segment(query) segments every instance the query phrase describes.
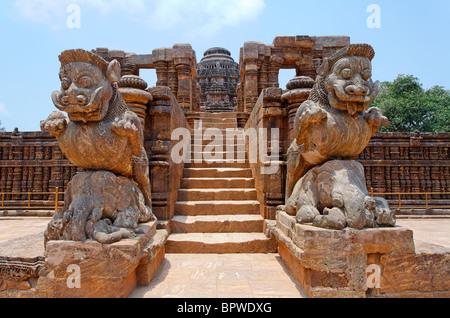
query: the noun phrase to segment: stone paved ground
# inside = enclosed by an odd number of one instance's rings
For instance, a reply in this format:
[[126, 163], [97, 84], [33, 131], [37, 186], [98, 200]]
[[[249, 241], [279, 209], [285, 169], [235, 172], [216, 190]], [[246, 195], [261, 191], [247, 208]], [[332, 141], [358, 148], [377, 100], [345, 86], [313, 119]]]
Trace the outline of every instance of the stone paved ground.
[[302, 298], [306, 295], [277, 254], [166, 254], [166, 257], [157, 275], [150, 286], [136, 288], [129, 298]]
[[446, 250], [450, 253], [450, 218], [431, 218], [429, 219], [401, 219], [397, 220], [397, 224], [410, 229], [413, 230], [414, 236], [414, 240], [416, 248], [416, 252], [425, 251], [431, 252], [432, 251], [441, 251]]
[[[268, 297], [283, 298], [296, 298], [306, 296], [301, 288], [290, 275], [288, 270], [282, 262], [278, 254], [166, 254], [166, 258], [157, 275], [150, 286], [137, 288], [132, 294], [133, 298], [181, 297], [210, 298], [264, 298]], [[6, 256], [30, 258], [43, 255], [44, 251], [43, 240], [43, 234], [50, 218], [0, 218], [0, 256]], [[413, 230], [416, 250], [431, 252], [443, 251], [450, 252], [450, 218], [434, 219], [399, 219], [397, 224]]]
[[32, 258], [44, 255], [44, 231], [51, 218], [0, 218], [0, 256], [16, 257], [21, 258]]

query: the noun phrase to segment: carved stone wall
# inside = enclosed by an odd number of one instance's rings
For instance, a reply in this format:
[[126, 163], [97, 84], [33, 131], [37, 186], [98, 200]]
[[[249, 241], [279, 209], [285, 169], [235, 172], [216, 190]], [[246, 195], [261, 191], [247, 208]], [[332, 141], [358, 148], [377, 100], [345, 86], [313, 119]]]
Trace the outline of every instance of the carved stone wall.
[[[286, 111], [281, 102], [281, 98], [282, 90], [278, 88], [268, 88], [263, 91], [254, 108], [245, 127], [245, 131], [252, 130], [256, 131], [256, 136], [249, 136], [247, 147], [258, 145], [259, 148], [264, 141], [267, 145], [266, 159], [261, 157], [258, 150], [258, 155], [257, 162], [250, 163], [255, 181], [259, 201], [261, 208], [260, 213], [266, 219], [275, 219], [277, 206], [284, 204], [284, 191], [286, 180], [286, 168], [284, 155], [287, 150], [287, 129], [286, 120], [287, 116]], [[278, 128], [280, 138], [279, 149], [280, 147], [279, 158], [271, 152], [272, 147], [271, 128]], [[267, 138], [265, 141], [261, 133], [261, 129], [267, 129]], [[256, 145], [254, 142], [256, 138]]]
[[[373, 188], [374, 193], [407, 193], [430, 192], [437, 193], [450, 192], [450, 133], [423, 133], [419, 136], [414, 133], [378, 133], [372, 139], [369, 145], [357, 160], [364, 165], [368, 189]], [[10, 133], [0, 133], [0, 193], [25, 192], [54, 192], [57, 186], [62, 193], [77, 170], [61, 153], [55, 139], [46, 133], [38, 132], [24, 132], [16, 136]], [[180, 113], [171, 117], [170, 113], [177, 110], [171, 108], [170, 92], [162, 90], [158, 92], [153, 89], [152, 93], [156, 99], [152, 102], [151, 115], [147, 118], [146, 147], [149, 155], [152, 174], [154, 201], [159, 207], [161, 219], [169, 219], [171, 214], [170, 203], [175, 200], [177, 186], [173, 183], [180, 177], [180, 168], [170, 164], [170, 150], [172, 146], [170, 139], [170, 129], [164, 128], [172, 120], [171, 127], [187, 125]], [[258, 112], [249, 124], [249, 128], [254, 123], [255, 128], [279, 126], [277, 122], [283, 123], [280, 127], [286, 127], [286, 115], [279, 103], [270, 100], [271, 96], [269, 91], [261, 100]], [[262, 187], [258, 190], [268, 203], [263, 213], [266, 217], [273, 216], [274, 210], [283, 198], [283, 190], [284, 178], [277, 178], [266, 175], [260, 177], [269, 181], [259, 183]], [[422, 195], [405, 195], [400, 198], [402, 207], [424, 206], [426, 197]], [[430, 207], [450, 206], [450, 194], [428, 196]], [[32, 195], [32, 200], [40, 202], [49, 208], [53, 207], [53, 195]], [[7, 195], [4, 200], [15, 201], [14, 206], [27, 204], [28, 196]], [[399, 204], [397, 195], [388, 195], [387, 199], [394, 210]], [[285, 168], [282, 164], [284, 160], [283, 155], [287, 142], [282, 142], [280, 173]], [[161, 128], [148, 129], [156, 124]], [[282, 136], [287, 135], [287, 131], [280, 131]], [[403, 209], [400, 213], [412, 213]], [[275, 201], [270, 205], [272, 195]]]
[[[364, 166], [368, 189], [373, 188], [373, 193], [423, 193], [427, 192], [438, 193], [450, 193], [450, 133], [378, 133], [372, 139], [369, 145], [360, 156], [359, 160]], [[434, 195], [428, 197], [424, 194], [402, 195], [400, 204], [405, 208], [424, 204], [424, 200], [428, 199], [429, 205], [433, 207], [447, 207], [446, 211], [450, 211], [450, 194]], [[399, 206], [398, 195], [388, 195], [387, 198], [394, 209]]]
[[[66, 186], [78, 169], [68, 161], [59, 149], [56, 139], [48, 134], [40, 132], [27, 132], [21, 133], [17, 131], [13, 133], [0, 133], [0, 193], [6, 193], [4, 197], [5, 201], [15, 201], [14, 206], [20, 206], [28, 204], [28, 194], [17, 195], [8, 193], [55, 192], [57, 186], [62, 194], [65, 190]], [[50, 194], [35, 194], [31, 196], [31, 201], [38, 201], [39, 205], [50, 206], [55, 205], [50, 201], [54, 200], [54, 195]], [[61, 195], [60, 200], [64, 197]]]

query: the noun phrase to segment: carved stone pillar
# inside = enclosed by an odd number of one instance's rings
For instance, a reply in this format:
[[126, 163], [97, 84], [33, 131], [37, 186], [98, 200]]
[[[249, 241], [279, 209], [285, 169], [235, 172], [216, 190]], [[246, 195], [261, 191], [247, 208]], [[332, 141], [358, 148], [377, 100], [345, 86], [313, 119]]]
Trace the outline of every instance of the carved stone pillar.
[[154, 63], [157, 75], [157, 81], [156, 86], [168, 86], [169, 81], [168, 64], [166, 61], [158, 61]]
[[168, 86], [171, 90], [174, 95], [176, 95], [178, 90], [178, 84], [177, 71], [173, 62], [174, 61], [170, 61], [168, 64]]
[[192, 90], [193, 90], [192, 109], [194, 112], [200, 111], [201, 97], [201, 88], [199, 84], [195, 81], [194, 83], [193, 81], [193, 86]]
[[[43, 170], [42, 166], [38, 166], [35, 168], [34, 175], [33, 188], [33, 192], [41, 192], [43, 191], [42, 186], [43, 188]], [[36, 149], [35, 157], [36, 155], [36, 161], [40, 161], [43, 160], [44, 154], [44, 147], [39, 145]], [[32, 197], [36, 200], [40, 200], [42, 199], [42, 195], [38, 194], [39, 195], [35, 195]]]
[[242, 84], [239, 83], [237, 86], [237, 111], [241, 113], [244, 112], [244, 98], [243, 93]]
[[256, 59], [248, 59], [245, 66], [245, 71], [244, 94], [244, 112], [251, 113], [258, 99], [258, 67]]
[[0, 171], [0, 193], [5, 193], [6, 191], [6, 184], [7, 172], [7, 168], [1, 168]]
[[263, 92], [261, 91], [267, 88], [272, 87], [269, 80], [269, 63], [264, 60], [260, 60], [258, 66], [259, 71], [258, 86], [258, 92]]
[[120, 80], [118, 84], [119, 86], [119, 90], [128, 106], [128, 108], [136, 114], [140, 118], [143, 128], [145, 128], [145, 119], [147, 111], [147, 106], [148, 102], [152, 100], [152, 95], [145, 90], [147, 88], [147, 84], [142, 78], [137, 75], [124, 75]]
[[289, 144], [295, 139], [294, 132], [294, 125], [296, 113], [299, 107], [302, 103], [308, 99], [311, 90], [314, 85], [314, 81], [310, 77], [302, 76], [295, 76], [292, 80], [288, 82], [287, 87], [288, 91], [282, 95], [282, 101], [287, 104], [288, 120], [288, 127], [289, 131], [288, 136], [288, 140]]
[[192, 89], [192, 77], [191, 66], [188, 64], [177, 64], [176, 66], [178, 82], [177, 100], [182, 109], [186, 111], [192, 111], [192, 104], [193, 100]]
[[279, 72], [282, 64], [284, 60], [283, 58], [273, 55], [275, 56], [271, 56], [270, 61], [269, 72], [268, 81], [270, 85], [269, 87], [278, 88], [279, 88]]
[[170, 209], [170, 157], [171, 129], [170, 125], [171, 111], [171, 91], [166, 87], [154, 87], [150, 89], [153, 98], [149, 111], [149, 115], [146, 120], [151, 131], [150, 135], [146, 136], [145, 147], [149, 156], [149, 160], [152, 191], [153, 209], [153, 213], [157, 216], [158, 220], [170, 220], [172, 216]]

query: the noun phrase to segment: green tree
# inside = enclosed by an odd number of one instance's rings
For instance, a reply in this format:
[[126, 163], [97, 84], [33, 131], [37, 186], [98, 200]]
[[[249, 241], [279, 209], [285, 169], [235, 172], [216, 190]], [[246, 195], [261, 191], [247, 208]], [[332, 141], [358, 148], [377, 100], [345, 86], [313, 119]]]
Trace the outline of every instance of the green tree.
[[5, 130], [5, 128], [1, 126], [1, 120], [0, 123], [0, 132], [4, 132]]
[[412, 132], [416, 130], [423, 132], [450, 132], [450, 91], [439, 86], [435, 86], [428, 90], [424, 90], [421, 84], [417, 78], [411, 75], [400, 75], [392, 82], [383, 82], [381, 91], [378, 97], [372, 102], [371, 106], [379, 107], [383, 112], [391, 121], [391, 126], [379, 130], [387, 132]]

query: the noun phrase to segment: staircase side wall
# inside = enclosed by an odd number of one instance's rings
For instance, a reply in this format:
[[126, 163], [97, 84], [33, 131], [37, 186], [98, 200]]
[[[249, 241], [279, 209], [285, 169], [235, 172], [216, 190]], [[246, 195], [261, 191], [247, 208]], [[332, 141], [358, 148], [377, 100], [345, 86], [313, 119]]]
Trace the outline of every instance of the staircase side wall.
[[[250, 163], [255, 181], [259, 201], [261, 205], [261, 215], [266, 219], [274, 220], [276, 216], [276, 209], [278, 205], [284, 204], [284, 192], [286, 171], [284, 155], [286, 151], [287, 129], [287, 117], [286, 110], [283, 106], [281, 100], [282, 90], [277, 88], [268, 88], [262, 92], [248, 120], [244, 130], [248, 136], [247, 145], [247, 151], [249, 154], [249, 158], [252, 158], [251, 151], [256, 151], [257, 157], [255, 161], [251, 159]], [[279, 144], [272, 143], [272, 134], [278, 132], [279, 136]], [[271, 152], [272, 145], [279, 148], [278, 154]], [[267, 147], [266, 156], [260, 152], [262, 146]]]
[[153, 96], [146, 119], [146, 128], [144, 139], [146, 149], [149, 154], [150, 174], [152, 188], [153, 210], [159, 221], [170, 220], [174, 214], [174, 207], [180, 185], [184, 167], [184, 161], [178, 164], [173, 161], [171, 157], [171, 153], [173, 148], [179, 141], [172, 140], [172, 134], [175, 129], [180, 128], [186, 128], [188, 132], [190, 128], [182, 109], [168, 87], [155, 87], [148, 90]]

